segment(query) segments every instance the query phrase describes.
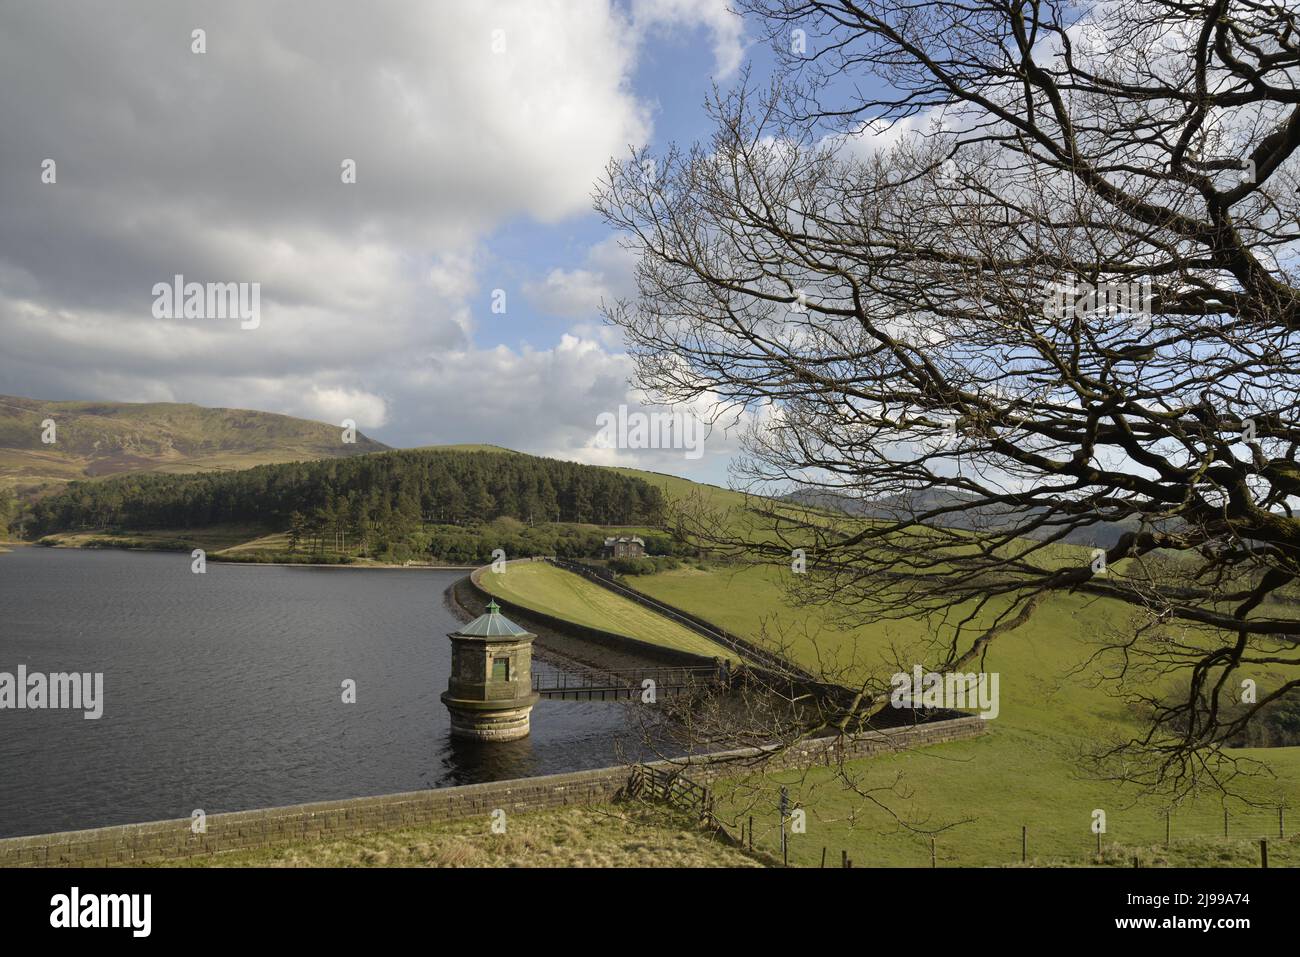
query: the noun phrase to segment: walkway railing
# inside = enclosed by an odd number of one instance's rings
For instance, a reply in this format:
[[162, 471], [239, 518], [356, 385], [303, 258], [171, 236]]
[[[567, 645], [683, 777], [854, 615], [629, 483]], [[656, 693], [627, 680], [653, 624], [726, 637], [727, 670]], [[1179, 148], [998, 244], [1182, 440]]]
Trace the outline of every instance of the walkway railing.
[[814, 677], [785, 658], [738, 636], [730, 633], [694, 615], [645, 594], [618, 581], [610, 570], [579, 562], [550, 557], [544, 560], [557, 567], [583, 576], [594, 583], [647, 608], [732, 651], [740, 657], [775, 673], [806, 681], [816, 681]]
[[651, 680], [656, 695], [679, 693], [713, 683], [720, 676], [714, 667], [669, 666], [670, 667], [611, 670], [595, 670], [580, 674], [571, 674], [566, 672], [536, 673], [532, 674], [532, 690], [544, 697], [583, 700], [617, 700], [638, 697], [649, 687], [646, 682]]

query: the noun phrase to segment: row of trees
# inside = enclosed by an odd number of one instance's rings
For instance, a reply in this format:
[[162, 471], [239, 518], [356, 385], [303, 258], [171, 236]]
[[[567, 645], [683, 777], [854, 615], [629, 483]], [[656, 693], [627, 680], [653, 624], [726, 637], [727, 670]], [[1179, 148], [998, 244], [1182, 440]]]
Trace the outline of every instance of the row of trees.
[[28, 529], [38, 535], [81, 528], [195, 528], [221, 523], [255, 523], [288, 530], [301, 544], [312, 539], [317, 545], [349, 550], [375, 538], [404, 538], [426, 523], [462, 526], [509, 516], [528, 524], [562, 521], [608, 525], [657, 524], [663, 508], [662, 492], [644, 481], [594, 467], [517, 454], [416, 450], [308, 462], [261, 466], [237, 472], [188, 475], [137, 474], [96, 482], [78, 482], [32, 505]]
[[[607, 533], [603, 529], [563, 524], [527, 524], [513, 517], [500, 517], [490, 522], [468, 526], [433, 524], [398, 532], [394, 529], [374, 530], [347, 507], [334, 510], [320, 509], [313, 516], [295, 512], [290, 516], [288, 549], [291, 555], [320, 561], [341, 556], [363, 556], [393, 562], [434, 560], [457, 564], [484, 564], [491, 561], [498, 550], [512, 560], [536, 556], [557, 556], [566, 560], [599, 557]], [[665, 534], [643, 534], [648, 548], [654, 555], [689, 554], [691, 549]]]

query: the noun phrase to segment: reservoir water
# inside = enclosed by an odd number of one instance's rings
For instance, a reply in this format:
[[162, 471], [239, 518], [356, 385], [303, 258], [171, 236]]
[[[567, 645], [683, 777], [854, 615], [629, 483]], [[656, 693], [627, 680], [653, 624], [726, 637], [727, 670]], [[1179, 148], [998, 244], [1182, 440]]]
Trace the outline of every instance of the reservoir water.
[[[0, 673], [103, 672], [103, 717], [93, 721], [72, 710], [0, 710], [0, 837], [190, 816], [196, 808], [213, 813], [569, 771], [618, 763], [616, 740], [628, 747], [637, 736], [623, 705], [541, 700], [533, 711], [531, 737], [515, 742], [480, 746], [451, 740], [440, 694], [446, 688], [450, 651], [446, 635], [462, 623], [444, 604], [444, 589], [465, 572], [208, 564], [206, 574], [193, 574], [188, 553], [131, 553], [26, 547], [0, 556]], [[356, 704], [343, 704], [342, 683], [356, 682]]]

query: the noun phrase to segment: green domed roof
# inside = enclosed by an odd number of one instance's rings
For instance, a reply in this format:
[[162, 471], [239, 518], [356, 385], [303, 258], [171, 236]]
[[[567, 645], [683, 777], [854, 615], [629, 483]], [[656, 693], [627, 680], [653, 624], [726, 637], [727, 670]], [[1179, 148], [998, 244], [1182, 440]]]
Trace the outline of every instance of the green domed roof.
[[527, 631], [500, 614], [500, 608], [493, 599], [487, 606], [487, 612], [457, 631], [455, 634], [473, 637], [508, 637], [529, 634]]

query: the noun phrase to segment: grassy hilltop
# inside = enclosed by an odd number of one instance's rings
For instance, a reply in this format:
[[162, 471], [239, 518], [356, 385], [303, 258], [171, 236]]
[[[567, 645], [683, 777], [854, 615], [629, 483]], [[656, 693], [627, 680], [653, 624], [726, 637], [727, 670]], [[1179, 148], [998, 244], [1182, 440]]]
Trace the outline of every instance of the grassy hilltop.
[[[141, 471], [180, 473], [240, 469], [262, 464], [349, 456], [385, 450], [386, 446], [358, 433], [354, 445], [341, 442], [342, 427], [288, 416], [250, 410], [207, 408], [191, 404], [48, 401], [0, 395], [0, 486], [31, 486]], [[56, 442], [42, 443], [42, 421], [49, 419], [56, 423]]]

